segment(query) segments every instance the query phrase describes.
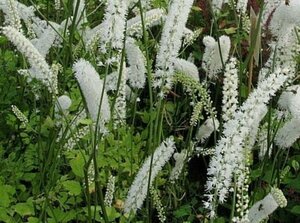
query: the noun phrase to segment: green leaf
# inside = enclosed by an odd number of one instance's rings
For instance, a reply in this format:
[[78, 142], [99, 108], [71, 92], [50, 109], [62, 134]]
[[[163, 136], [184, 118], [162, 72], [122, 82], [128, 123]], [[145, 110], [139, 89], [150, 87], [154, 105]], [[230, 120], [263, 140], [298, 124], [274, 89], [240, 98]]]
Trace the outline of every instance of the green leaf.
[[177, 210], [174, 212], [175, 217], [180, 218], [180, 217], [189, 216], [191, 212], [192, 209], [191, 208], [189, 205], [186, 205], [182, 206]]
[[34, 213], [34, 209], [32, 204], [28, 203], [17, 203], [14, 207], [15, 211], [20, 215], [23, 217], [24, 216], [33, 215]]
[[298, 205], [294, 206], [290, 211], [294, 214], [298, 214], [296, 215], [300, 214], [300, 205]]
[[11, 202], [11, 195], [12, 197], [15, 193], [15, 188], [9, 185], [0, 185], [0, 207], [9, 207], [9, 206]]
[[90, 125], [94, 122], [90, 119], [82, 119], [78, 122], [81, 124], [86, 125]]
[[8, 196], [7, 192], [3, 191], [0, 191], [0, 198], [1, 196], [0, 203], [0, 207], [9, 207], [10, 201], [11, 203], [10, 199], [9, 194]]
[[237, 28], [233, 27], [231, 27], [227, 29], [224, 29], [225, 33], [228, 35], [236, 33]]
[[11, 222], [11, 218], [7, 213], [7, 209], [5, 208], [0, 207], [0, 222]]
[[28, 219], [28, 223], [39, 223], [40, 222], [38, 218], [33, 217], [29, 217]]
[[70, 161], [70, 165], [72, 170], [75, 175], [80, 177], [84, 177], [84, 168], [85, 162], [83, 156], [84, 155], [78, 154], [77, 157], [76, 157]]
[[120, 213], [115, 210], [115, 208], [111, 207], [106, 207], [106, 210], [108, 218], [109, 221], [114, 222], [115, 219], [120, 217]]
[[192, 10], [193, 10], [197, 12], [201, 12], [202, 10], [200, 7], [194, 6], [193, 5]]
[[69, 194], [77, 196], [78, 195], [81, 193], [81, 184], [80, 186], [79, 182], [71, 180], [69, 180], [64, 182], [63, 181], [63, 185], [66, 190], [68, 190]]
[[291, 164], [293, 168], [297, 173], [299, 169], [299, 162], [295, 160], [294, 161], [293, 159]]

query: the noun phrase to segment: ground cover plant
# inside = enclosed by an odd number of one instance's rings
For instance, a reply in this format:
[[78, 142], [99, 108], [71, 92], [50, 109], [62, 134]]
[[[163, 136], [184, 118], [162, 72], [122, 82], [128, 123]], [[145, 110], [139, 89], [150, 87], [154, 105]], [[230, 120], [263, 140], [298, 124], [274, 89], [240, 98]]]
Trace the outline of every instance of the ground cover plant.
[[300, 2], [296, 0], [207, 1], [179, 0], [36, 0], [0, 0], [0, 218], [0, 222], [179, 222], [300, 222], [300, 126], [300, 103], [299, 62], [300, 49], [299, 26]]

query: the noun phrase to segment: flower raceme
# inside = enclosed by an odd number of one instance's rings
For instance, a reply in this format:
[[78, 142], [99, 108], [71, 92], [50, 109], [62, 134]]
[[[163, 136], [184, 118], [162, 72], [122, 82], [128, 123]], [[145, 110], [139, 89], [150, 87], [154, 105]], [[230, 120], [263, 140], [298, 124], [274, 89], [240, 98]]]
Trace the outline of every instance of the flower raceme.
[[75, 76], [78, 82], [81, 89], [87, 105], [87, 108], [92, 119], [96, 123], [99, 119], [98, 126], [101, 130], [104, 126], [102, 125], [110, 120], [110, 108], [106, 92], [103, 88], [103, 82], [100, 78], [94, 67], [87, 61], [83, 59], [79, 59], [73, 66], [73, 69], [75, 73]]
[[266, 105], [270, 99], [283, 85], [288, 80], [287, 73], [290, 72], [286, 69], [282, 70], [278, 69], [258, 85], [257, 89], [254, 90], [238, 111], [235, 112], [232, 119], [225, 123], [224, 126], [223, 137], [218, 142], [216, 148], [215, 153], [210, 162], [208, 170], [208, 180], [206, 186], [208, 192], [207, 196], [208, 200], [205, 205], [211, 212], [212, 218], [215, 214], [216, 202], [224, 203], [228, 195], [234, 175], [239, 169], [239, 167], [243, 166], [246, 160], [245, 154], [247, 154], [247, 150], [252, 148], [248, 141], [250, 139], [256, 134], [258, 124], [264, 116], [266, 111]]
[[1, 31], [16, 47], [28, 60], [32, 68], [35, 72], [31, 72], [30, 74], [32, 77], [37, 79], [47, 86], [49, 92], [56, 92], [56, 88], [52, 82], [53, 78], [53, 74], [48, 64], [47, 63], [44, 58], [27, 38], [21, 33], [13, 27], [9, 26], [5, 26], [7, 27], [2, 27]]
[[[147, 195], [148, 183], [151, 185], [153, 181], [159, 172], [166, 163], [171, 157], [175, 150], [175, 143], [173, 137], [169, 137], [161, 143], [161, 145], [154, 151], [152, 162], [151, 161], [151, 156], [147, 158], [143, 165], [140, 169], [128, 193], [125, 203], [125, 213], [129, 213], [130, 211], [134, 211], [134, 212], [142, 206], [143, 202]], [[149, 180], [150, 169], [151, 171], [151, 175]]]
[[171, 88], [173, 72], [173, 59], [178, 57], [178, 55], [181, 45], [185, 27], [191, 7], [192, 7], [193, 1], [191, 0], [174, 0], [170, 6], [169, 11], [163, 29], [159, 49], [157, 56], [156, 71], [155, 75], [154, 86], [159, 87], [163, 86], [167, 89]]

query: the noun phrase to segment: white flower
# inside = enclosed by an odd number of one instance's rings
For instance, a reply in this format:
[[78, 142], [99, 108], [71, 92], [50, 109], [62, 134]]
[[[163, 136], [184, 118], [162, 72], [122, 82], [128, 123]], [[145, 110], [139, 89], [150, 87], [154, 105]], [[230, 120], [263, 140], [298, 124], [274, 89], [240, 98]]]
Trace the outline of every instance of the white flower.
[[184, 39], [183, 44], [185, 47], [190, 45], [199, 37], [203, 30], [202, 28], [196, 29], [198, 30], [193, 31], [187, 28], [185, 28], [184, 31]]
[[300, 120], [298, 116], [297, 118], [293, 118], [284, 124], [278, 131], [276, 135], [275, 140], [276, 145], [277, 145], [282, 148], [287, 148], [291, 147], [296, 140], [300, 137], [300, 130], [299, 125], [300, 127]]
[[[152, 166], [150, 166], [151, 162], [151, 156], [147, 158], [143, 165], [140, 169], [129, 191], [124, 205], [124, 209], [125, 213], [129, 213], [131, 210], [135, 212], [137, 209], [141, 208], [143, 202], [147, 195], [148, 182], [151, 185], [154, 179], [158, 173], [169, 159], [173, 153], [175, 149], [175, 145], [173, 137], [169, 137], [154, 151], [152, 162]], [[151, 172], [150, 181], [149, 179], [150, 168], [151, 168]]]
[[117, 86], [118, 82], [119, 74], [116, 70], [115, 72], [113, 72], [107, 75], [106, 78], [105, 88], [107, 92], [110, 91], [115, 91], [117, 90]]
[[[266, 105], [270, 99], [283, 85], [287, 80], [287, 70], [281, 70], [279, 69], [259, 84], [257, 88], [250, 94], [248, 98], [237, 112], [233, 116], [233, 118], [224, 124], [223, 136], [217, 143], [215, 154], [212, 158], [208, 170], [208, 175], [207, 190], [212, 195], [217, 193], [219, 197], [222, 188], [222, 200], [224, 200], [228, 193], [230, 185], [232, 181], [233, 174], [240, 170], [240, 167], [242, 167], [247, 159], [245, 156], [248, 152], [248, 150], [252, 148], [254, 141], [253, 139], [257, 133], [258, 129], [258, 124], [265, 115], [267, 110]], [[209, 209], [214, 212], [216, 203], [221, 199], [218, 197], [210, 202]], [[226, 191], [224, 198], [224, 187]]]
[[102, 27], [104, 27], [101, 34], [100, 49], [104, 54], [107, 50], [107, 46], [117, 50], [121, 50], [123, 47], [124, 32], [125, 30], [126, 18], [128, 7], [127, 3], [128, 4], [127, 0], [121, 0], [123, 1], [115, 0], [111, 0], [106, 2], [106, 8], [104, 17], [104, 21], [102, 23]]
[[263, 12], [262, 17], [262, 24], [266, 25], [266, 23], [269, 18], [277, 7], [281, 4], [282, 0], [265, 0], [264, 3], [265, 3]]
[[55, 10], [59, 11], [61, 8], [61, 4], [60, 0], [55, 0], [54, 6]]
[[46, 58], [46, 56], [49, 52], [50, 48], [54, 45], [55, 41], [59, 38], [59, 36], [57, 32], [60, 28], [60, 25], [54, 23], [48, 26], [43, 30], [42, 30], [40, 35], [39, 38], [32, 39], [31, 42], [43, 57]]
[[42, 81], [48, 88], [49, 91], [52, 92], [55, 90], [53, 86], [52, 79], [53, 74], [49, 66], [43, 57], [38, 51], [26, 37], [14, 28], [10, 26], [6, 26], [8, 27], [2, 27], [2, 32], [17, 48], [28, 60], [33, 70], [37, 71], [39, 72], [31, 72], [32, 77]]
[[144, 54], [136, 44], [135, 40], [129, 37], [126, 39], [126, 43], [125, 46], [128, 63], [130, 67], [128, 69], [128, 75], [127, 77], [129, 81], [129, 83], [131, 87], [140, 89], [144, 88], [145, 83], [146, 79], [146, 69], [145, 64], [146, 66], [146, 60]]
[[156, 60], [157, 60], [156, 65], [157, 72], [155, 74], [156, 79], [154, 85], [159, 86], [161, 85], [160, 82], [163, 81], [163, 86], [168, 90], [171, 86], [171, 81], [172, 83], [171, 77], [173, 73], [173, 64], [172, 62], [173, 58], [177, 58], [181, 45], [184, 32], [185, 25], [187, 21], [189, 13], [193, 3], [193, 0], [174, 0], [170, 6], [168, 14], [163, 28], [159, 49]]
[[[286, 5], [283, 1], [275, 1], [277, 2], [274, 6], [272, 12], [274, 11], [270, 24], [270, 30], [275, 39], [270, 45], [271, 47], [271, 54], [268, 60], [265, 65], [265, 68], [261, 70], [259, 77], [259, 82], [263, 79], [276, 68], [281, 68], [285, 67], [289, 68], [290, 72], [289, 76], [294, 76], [297, 64], [294, 58], [300, 51], [300, 45], [298, 40], [300, 21], [299, 17], [297, 16], [300, 12], [300, 8], [299, 1], [295, 0], [290, 1], [290, 5]], [[269, 0], [267, 4], [273, 4]], [[276, 9], [274, 12], [275, 7]]]
[[101, 121], [108, 122], [110, 118], [110, 108], [106, 92], [103, 88], [103, 82], [100, 78], [99, 75], [91, 64], [87, 61], [83, 59], [79, 59], [73, 66], [73, 70], [75, 71], [75, 76], [78, 82], [84, 96], [87, 106], [87, 108], [91, 117], [94, 122], [97, 122], [99, 116], [99, 127], [103, 127]]
[[[74, 0], [73, 3], [73, 18], [76, 18], [75, 23], [77, 27], [81, 28], [84, 23], [87, 23], [87, 21], [85, 7], [85, 0]], [[77, 8], [77, 12], [76, 10]]]
[[[136, 14], [139, 14], [140, 12], [139, 4], [139, 0], [128, 0], [129, 8], [134, 7], [132, 6], [137, 6], [133, 8], [133, 12]], [[151, 1], [153, 0], [143, 0], [141, 1], [140, 1], [142, 8], [143, 12], [151, 8]]]
[[[219, 38], [219, 43], [211, 36], [207, 36], [203, 38], [203, 42], [205, 46], [205, 50], [202, 61], [202, 68], [206, 71], [209, 78], [211, 79], [216, 77], [216, 74], [220, 72], [223, 68], [223, 64], [225, 64], [226, 63], [228, 58], [231, 45], [230, 38], [224, 35]], [[220, 43], [220, 49], [219, 46]]]
[[228, 3], [228, 0], [212, 0], [211, 3], [212, 8], [214, 13], [218, 13], [221, 9], [223, 5], [223, 4]]
[[11, 108], [16, 117], [17, 117], [24, 126], [28, 123], [28, 120], [26, 116], [19, 110], [17, 106], [13, 105], [11, 105]]
[[174, 153], [174, 155], [173, 156], [176, 162], [175, 165], [170, 174], [170, 176], [169, 178], [172, 183], [175, 183], [175, 179], [176, 181], [179, 177], [183, 169], [185, 162], [187, 158], [188, 151], [186, 150], [187, 149], [183, 150], [179, 153]]
[[[145, 26], [146, 28], [150, 28], [157, 25], [162, 24], [160, 23], [164, 20], [165, 12], [161, 9], [153, 9], [146, 12], [145, 11], [144, 18]], [[134, 36], [141, 37], [143, 32], [142, 28], [141, 15], [137, 15], [137, 16], [127, 21], [127, 31], [126, 31], [129, 36]]]
[[226, 64], [225, 69], [223, 86], [222, 113], [222, 118], [224, 122], [225, 122], [233, 118], [233, 114], [234, 114], [238, 106], [238, 77], [237, 62], [236, 58], [231, 58], [229, 62]]
[[[27, 6], [19, 2], [14, 0], [14, 7], [15, 7], [19, 17], [24, 20], [27, 21], [32, 18], [35, 17], [34, 11], [35, 11], [33, 6], [31, 6], [27, 7]], [[1, 0], [0, 3], [0, 9], [7, 15], [11, 13], [11, 9], [7, 3], [6, 0]]]
[[273, 35], [275, 35], [280, 38], [280, 37], [285, 36], [286, 33], [289, 32], [293, 31], [294, 27], [300, 25], [300, 19], [298, 15], [299, 15], [300, 11], [300, 2], [297, 0], [290, 0], [288, 5], [286, 5], [284, 1], [281, 1], [281, 3], [276, 9], [272, 16], [272, 19], [270, 25], [270, 29]]
[[69, 109], [72, 103], [71, 98], [70, 100], [69, 96], [65, 95], [61, 95], [63, 96], [58, 97], [57, 101], [55, 105], [55, 111], [65, 111]]
[[238, 0], [237, 5], [236, 3], [236, 8], [237, 12], [241, 14], [245, 14], [246, 12], [248, 0]]
[[111, 207], [112, 203], [115, 190], [115, 177], [111, 175], [110, 175], [108, 180], [107, 185], [104, 201], [104, 204], [109, 207]]
[[213, 132], [218, 130], [219, 126], [219, 121], [216, 119], [209, 118], [202, 124], [197, 132], [196, 137], [197, 140], [199, 141], [203, 141], [207, 139]]
[[17, 7], [16, 2], [15, 0], [4, 0], [4, 2], [6, 2], [7, 9], [5, 19], [6, 26], [7, 25], [14, 27], [17, 30], [21, 32], [22, 32], [22, 27], [20, 19], [19, 14]]
[[300, 118], [300, 85], [291, 85], [293, 86], [289, 86], [281, 95], [278, 101], [278, 106], [289, 111], [292, 115], [292, 116], [296, 118], [296, 117]]
[[[120, 71], [120, 67], [119, 69], [117, 73], [118, 73], [118, 80], [120, 83], [116, 98], [115, 104], [113, 109], [113, 113], [114, 123], [115, 127], [120, 124], [124, 124], [125, 123], [126, 115], [126, 91], [127, 87], [126, 83], [127, 77], [127, 70], [125, 66], [126, 65], [123, 65], [123, 69], [124, 70]], [[119, 75], [119, 74], [121, 71], [121, 75]], [[120, 81], [119, 79], [120, 77]]]
[[171, 61], [173, 62], [174, 70], [185, 74], [189, 75], [195, 79], [195, 81], [199, 82], [200, 81], [199, 77], [199, 73], [197, 67], [192, 63], [186, 60], [178, 58], [173, 58]]
[[[268, 124], [267, 122], [262, 125], [262, 126], [259, 130], [257, 138], [257, 143], [259, 147], [259, 154], [258, 154], [260, 162], [261, 161], [263, 161], [264, 157], [267, 155], [268, 158], [270, 158], [272, 153], [273, 145], [268, 145], [268, 136], [269, 132], [268, 128]], [[271, 134], [273, 133], [271, 130]], [[268, 155], [267, 153], [268, 151]]]
[[253, 205], [249, 211], [248, 217], [250, 222], [253, 223], [258, 223], [268, 218], [268, 216], [272, 214], [278, 207], [284, 207], [287, 205], [287, 201], [284, 195], [280, 189], [276, 188], [272, 188], [270, 193], [261, 200], [257, 202]]

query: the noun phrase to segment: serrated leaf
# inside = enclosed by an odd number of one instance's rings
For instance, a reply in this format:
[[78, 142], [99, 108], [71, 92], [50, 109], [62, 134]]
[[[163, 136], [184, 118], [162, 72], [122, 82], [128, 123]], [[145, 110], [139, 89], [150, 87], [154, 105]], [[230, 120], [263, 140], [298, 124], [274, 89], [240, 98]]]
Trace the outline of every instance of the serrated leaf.
[[80, 194], [81, 192], [81, 184], [80, 186], [79, 182], [73, 180], [69, 180], [67, 181], [66, 181], [62, 183], [64, 187], [71, 195], [75, 195], [76, 196]]

